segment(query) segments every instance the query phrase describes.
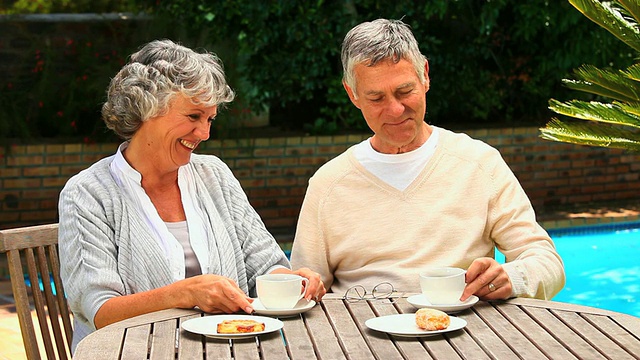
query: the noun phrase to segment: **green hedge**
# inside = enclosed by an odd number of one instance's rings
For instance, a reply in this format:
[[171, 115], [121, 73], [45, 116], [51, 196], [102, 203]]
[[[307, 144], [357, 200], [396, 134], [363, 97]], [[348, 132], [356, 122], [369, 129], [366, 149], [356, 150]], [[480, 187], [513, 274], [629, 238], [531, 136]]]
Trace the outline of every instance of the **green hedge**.
[[340, 46], [344, 35], [354, 24], [381, 17], [402, 19], [412, 27], [424, 53], [430, 60], [431, 89], [427, 97], [429, 122], [450, 126], [463, 122], [467, 125], [490, 126], [494, 124], [540, 124], [549, 118], [547, 103], [549, 98], [576, 97], [561, 86], [561, 79], [583, 63], [617, 67], [630, 64], [632, 56], [624, 45], [584, 17], [566, 1], [529, 0], [513, 1], [446, 0], [418, 2], [408, 0], [384, 1], [281, 1], [275, 2], [253, 1], [233, 2], [218, 0], [174, 0], [162, 2], [163, 10], [191, 29], [193, 34], [207, 30], [213, 39], [225, 39], [228, 46], [237, 52], [237, 58], [229, 57], [233, 69], [242, 76], [243, 82], [236, 84], [240, 97], [257, 109], [269, 106], [272, 111], [272, 124], [295, 129], [302, 127], [320, 132], [334, 129], [360, 127], [364, 125], [359, 113], [350, 105], [341, 85]]
[[[357, 23], [381, 17], [401, 19], [411, 26], [430, 62], [431, 89], [427, 97], [428, 122], [448, 127], [484, 127], [514, 125], [542, 125], [552, 116], [547, 107], [549, 97], [561, 100], [581, 96], [562, 87], [561, 79], [568, 77], [572, 70], [586, 63], [601, 67], [623, 68], [631, 64], [633, 59], [626, 46], [580, 14], [566, 1], [523, 0], [517, 1], [440, 0], [428, 2], [367, 0], [303, 1], [164, 0], [160, 1], [140, 1], [154, 18], [153, 26], [144, 25], [144, 35], [137, 34], [125, 39], [136, 44], [116, 44], [117, 61], [86, 57], [83, 68], [92, 69], [86, 81], [82, 73], [70, 68], [71, 75], [61, 73], [41, 74], [33, 88], [15, 96], [8, 96], [10, 79], [1, 79], [0, 116], [0, 136], [35, 137], [67, 136], [96, 137], [103, 131], [96, 114], [103, 99], [105, 84], [121, 65], [123, 54], [151, 38], [172, 38], [189, 46], [204, 47], [217, 53], [223, 59], [230, 83], [238, 91], [237, 101], [219, 116], [219, 127], [247, 114], [258, 114], [269, 108], [271, 124], [283, 130], [300, 130], [320, 134], [365, 128], [360, 113], [350, 104], [341, 84], [340, 46], [345, 33]], [[40, 111], [32, 96], [34, 88], [43, 94], [56, 95], [57, 103], [68, 104], [64, 112], [66, 122], [52, 122], [60, 113], [54, 108]], [[70, 56], [64, 45], [58, 54], [51, 48], [47, 56]], [[70, 64], [74, 64], [82, 57], [71, 54]], [[68, 80], [71, 76], [77, 83], [71, 90]]]

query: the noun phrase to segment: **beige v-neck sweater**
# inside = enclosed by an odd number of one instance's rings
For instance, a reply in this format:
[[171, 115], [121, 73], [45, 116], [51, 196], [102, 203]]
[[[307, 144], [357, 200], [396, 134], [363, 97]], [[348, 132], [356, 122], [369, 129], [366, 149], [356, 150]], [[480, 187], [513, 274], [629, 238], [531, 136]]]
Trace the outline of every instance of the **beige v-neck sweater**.
[[516, 178], [497, 150], [482, 142], [441, 128], [441, 135], [434, 154], [419, 176], [402, 192], [384, 182], [365, 169], [354, 157], [353, 147], [321, 167], [310, 180], [299, 218], [291, 259], [293, 268], [305, 266], [320, 273], [328, 289], [341, 294], [352, 285], [362, 284], [369, 290], [376, 284], [387, 280], [403, 292], [420, 292], [418, 273], [425, 266], [453, 266], [466, 268], [478, 257], [493, 257], [496, 246], [505, 255], [507, 262], [504, 266], [510, 277], [514, 291], [511, 295], [549, 299], [563, 288], [565, 280], [563, 264], [550, 237], [537, 222], [530, 201]]

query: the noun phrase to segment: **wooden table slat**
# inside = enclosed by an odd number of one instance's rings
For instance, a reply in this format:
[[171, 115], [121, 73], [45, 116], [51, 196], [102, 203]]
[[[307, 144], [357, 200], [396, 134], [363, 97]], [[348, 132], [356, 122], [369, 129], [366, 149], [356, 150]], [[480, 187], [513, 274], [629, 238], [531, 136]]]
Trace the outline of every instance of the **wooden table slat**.
[[473, 337], [483, 349], [485, 353], [494, 358], [516, 358], [517, 356], [511, 348], [497, 335], [493, 331], [476, 313], [470, 309], [458, 314], [454, 314], [454, 316], [458, 316], [466, 320], [468, 322], [466, 329]]
[[319, 359], [346, 359], [343, 349], [323, 308], [324, 304], [320, 304], [304, 314], [305, 318], [305, 323], [318, 358]]
[[624, 327], [620, 326], [620, 324], [607, 317], [588, 314], [583, 314], [583, 316], [586, 320], [595, 325], [608, 337], [618, 345], [626, 349], [626, 351], [640, 359], [640, 332], [630, 332]]
[[174, 360], [175, 356], [177, 343], [176, 338], [177, 328], [176, 323], [176, 319], [170, 319], [155, 323], [153, 326], [153, 334], [151, 335], [150, 354], [150, 360]]
[[267, 360], [278, 360], [285, 359], [289, 358], [285, 345], [285, 341], [281, 332], [277, 331], [272, 333], [261, 335], [259, 336], [259, 340], [260, 352], [262, 355], [262, 359]]
[[325, 310], [330, 321], [333, 325], [348, 359], [374, 359], [368, 347], [357, 326], [354, 322], [350, 314], [342, 302], [338, 300], [328, 300], [324, 302]]
[[449, 342], [463, 358], [471, 358], [479, 360], [485, 359], [489, 360], [490, 358], [484, 351], [484, 349], [478, 345], [472, 337], [463, 329], [463, 330], [446, 333], [445, 332], [444, 336]]
[[634, 359], [628, 352], [622, 350], [619, 346], [583, 318], [579, 314], [562, 310], [560, 311], [553, 311], [554, 314], [560, 318], [563, 322], [596, 348], [603, 354], [609, 358], [617, 360]]
[[563, 322], [558, 319], [555, 315], [546, 309], [535, 307], [525, 309], [530, 316], [551, 334], [570, 351], [577, 357], [583, 359], [606, 359], [606, 357], [600, 353], [581, 337], [577, 334]]
[[539, 360], [547, 357], [541, 351], [510, 322], [502, 316], [500, 312], [490, 304], [485, 302], [479, 302], [474, 306], [474, 310], [479, 317], [492, 329], [494, 333], [502, 339], [520, 358], [525, 359]]
[[229, 360], [233, 359], [232, 354], [231, 344], [230, 340], [207, 338], [206, 337], [204, 341], [205, 353], [205, 358], [208, 360]]
[[[110, 328], [104, 327], [101, 331], [100, 335], [105, 337], [103, 339], [108, 339], [108, 341], [97, 341], [91, 344], [91, 347], [87, 347], [85, 352], [86, 354], [85, 358], [92, 360], [100, 359], [101, 360], [116, 360], [121, 359], [121, 345], [124, 341], [125, 337], [125, 329], [119, 328]], [[82, 351], [78, 351], [78, 347], [73, 357], [74, 359], [78, 353], [82, 357]]]
[[[366, 301], [360, 301], [358, 302], [347, 303], [347, 307], [349, 308], [355, 323], [376, 358], [381, 359], [386, 359], [390, 360], [397, 359], [401, 360], [402, 356], [399, 352], [394, 343], [388, 339], [394, 339], [395, 337], [369, 329], [365, 324], [366, 320], [377, 317], [372, 308], [372, 306], [380, 306], [383, 304], [376, 304], [376, 302], [372, 302], [371, 305]], [[392, 307], [389, 303], [388, 305]]]
[[576, 358], [574, 354], [567, 350], [556, 338], [552, 336], [526, 313], [521, 308], [516, 305], [505, 304], [499, 308], [504, 316], [516, 327], [549, 358], [566, 359], [572, 359]]
[[151, 325], [147, 324], [126, 328], [126, 337], [124, 340], [121, 357], [124, 359], [146, 359], [148, 354], [148, 350], [149, 338], [151, 330]]
[[233, 358], [237, 360], [260, 360], [260, 356], [259, 349], [256, 342], [256, 338], [252, 336], [252, 338], [232, 340], [232, 348]]
[[210, 315], [196, 310], [164, 310], [114, 323], [87, 336], [78, 346], [74, 354], [74, 360], [117, 359], [191, 359], [276, 360], [287, 358], [292, 360], [323, 359], [447, 359], [565, 359], [569, 358], [592, 359], [640, 359], [640, 318], [605, 310], [570, 304], [528, 299], [511, 299], [507, 301], [478, 302], [474, 307], [454, 315], [467, 321], [467, 326], [463, 329], [423, 338], [408, 338], [393, 336], [369, 329], [364, 323], [370, 318], [401, 313], [412, 314], [417, 310], [403, 298], [394, 303], [387, 301], [364, 301], [356, 303], [347, 303], [334, 294], [328, 294], [321, 303], [305, 313], [283, 320], [285, 324], [283, 330], [245, 339], [229, 340], [215, 339], [181, 330], [181, 324], [189, 319]]
[[[638, 317], [626, 314], [618, 314], [613, 315], [615, 316], [615, 322], [626, 329], [630, 334], [636, 334], [636, 337], [640, 336], [640, 318]], [[582, 312], [584, 313], [584, 309]]]
[[186, 316], [179, 319], [179, 329], [178, 352], [178, 359], [181, 360], [202, 359], [203, 355], [203, 340], [202, 336], [187, 331], [182, 329], [182, 324], [188, 320], [200, 317], [200, 314], [193, 314], [195, 315]]
[[305, 359], [313, 359], [315, 356], [313, 343], [310, 337], [304, 322], [301, 316], [295, 316], [297, 317], [281, 319], [284, 324], [283, 332], [286, 343], [292, 358]]

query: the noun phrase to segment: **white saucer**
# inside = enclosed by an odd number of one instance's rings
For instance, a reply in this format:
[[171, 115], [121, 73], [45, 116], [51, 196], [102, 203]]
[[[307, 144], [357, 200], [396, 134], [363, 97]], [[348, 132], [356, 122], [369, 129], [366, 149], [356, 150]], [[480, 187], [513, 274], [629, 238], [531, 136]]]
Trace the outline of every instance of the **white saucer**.
[[308, 300], [302, 299], [298, 302], [294, 308], [290, 309], [266, 309], [259, 299], [255, 298], [252, 303], [252, 307], [253, 307], [256, 314], [275, 316], [282, 317], [293, 316], [307, 311], [314, 307], [317, 303], [313, 300]]
[[417, 294], [419, 295], [414, 295], [407, 298], [407, 301], [415, 307], [418, 308], [430, 308], [439, 310], [448, 313], [456, 313], [471, 307], [476, 304], [479, 300], [478, 296], [473, 295], [469, 297], [466, 301], [453, 304], [446, 304], [434, 305], [429, 302], [426, 298], [424, 294]]
[[[280, 320], [267, 317], [233, 314], [231, 315], [214, 315], [195, 318], [185, 321], [182, 325], [183, 329], [190, 332], [204, 335], [208, 337], [222, 339], [237, 339], [248, 338], [280, 330], [284, 325]], [[248, 333], [224, 334], [217, 333], [217, 325], [225, 320], [232, 320], [237, 319], [241, 320], [246, 319], [262, 322], [266, 325], [264, 331]]]
[[391, 315], [373, 318], [366, 321], [365, 324], [370, 329], [387, 333], [395, 336], [408, 337], [419, 337], [432, 336], [461, 329], [467, 325], [467, 322], [463, 319], [452, 316], [450, 316], [450, 324], [448, 328], [443, 330], [429, 331], [421, 329], [416, 325], [415, 314], [411, 313], [412, 314], [401, 314]]

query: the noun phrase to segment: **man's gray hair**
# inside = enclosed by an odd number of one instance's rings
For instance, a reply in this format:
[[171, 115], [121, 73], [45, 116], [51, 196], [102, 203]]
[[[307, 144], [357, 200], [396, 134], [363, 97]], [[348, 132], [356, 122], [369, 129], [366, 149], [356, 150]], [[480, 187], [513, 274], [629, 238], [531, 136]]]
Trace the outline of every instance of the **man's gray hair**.
[[107, 100], [102, 108], [102, 117], [108, 127], [125, 140], [130, 139], [140, 127], [143, 122], [166, 113], [170, 102], [178, 93], [190, 98], [195, 104], [210, 106], [231, 102], [235, 96], [225, 79], [222, 63], [215, 54], [204, 51], [200, 53], [168, 40], [155, 40], [145, 45], [138, 51], [131, 55], [129, 62], [120, 70], [112, 80], [107, 91]]
[[373, 21], [361, 23], [348, 32], [342, 44], [341, 58], [343, 69], [343, 81], [356, 93], [356, 83], [354, 71], [355, 65], [361, 63], [367, 66], [374, 66], [382, 61], [390, 60], [397, 64], [402, 58], [412, 63], [418, 76], [425, 83], [427, 78], [425, 72], [426, 57], [420, 52], [417, 41], [413, 35], [409, 26], [400, 20], [377, 19]]

